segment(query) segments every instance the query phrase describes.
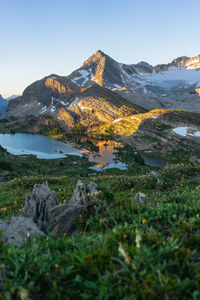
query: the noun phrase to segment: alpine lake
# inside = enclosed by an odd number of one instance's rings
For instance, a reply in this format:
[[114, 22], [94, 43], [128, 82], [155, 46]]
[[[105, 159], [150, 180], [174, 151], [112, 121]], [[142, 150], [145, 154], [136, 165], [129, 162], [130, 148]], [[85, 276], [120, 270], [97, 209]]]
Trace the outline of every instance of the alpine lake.
[[85, 137], [81, 137], [78, 141], [76, 140], [68, 142], [62, 142], [53, 138], [41, 134], [19, 133], [14, 134], [0, 134], [0, 145], [10, 153], [16, 156], [20, 156], [26, 158], [31, 156], [39, 159], [46, 160], [64, 159], [68, 158], [76, 169], [81, 169], [80, 163], [83, 159], [87, 162], [84, 166], [84, 169], [87, 165], [88, 175], [95, 175], [101, 171], [113, 172], [120, 171], [124, 171], [128, 170], [129, 166], [128, 162], [134, 162], [153, 167], [164, 167], [167, 163], [162, 160], [153, 158], [129, 149], [128, 150], [119, 142], [112, 140], [102, 140]]

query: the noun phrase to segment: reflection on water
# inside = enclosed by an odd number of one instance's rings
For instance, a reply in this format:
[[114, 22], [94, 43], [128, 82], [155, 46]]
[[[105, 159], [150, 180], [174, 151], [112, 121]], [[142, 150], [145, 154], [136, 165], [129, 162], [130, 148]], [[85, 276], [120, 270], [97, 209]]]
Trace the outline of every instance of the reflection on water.
[[97, 171], [101, 171], [113, 168], [116, 168], [121, 170], [125, 170], [127, 169], [127, 165], [126, 164], [119, 161], [115, 161], [117, 162], [112, 162], [107, 164], [106, 166], [105, 164], [103, 168], [101, 165], [102, 164], [98, 164], [95, 166], [90, 167], [90, 169]]
[[113, 168], [117, 168], [122, 170], [126, 170], [127, 168], [126, 164], [123, 163], [115, 159], [115, 155], [116, 149], [124, 146], [119, 142], [114, 141], [110, 140], [106, 141], [101, 141], [93, 139], [89, 140], [97, 147], [98, 147], [98, 153], [93, 151], [87, 151], [89, 150], [82, 151], [82, 153], [87, 155], [89, 159], [90, 162], [94, 162], [97, 165], [90, 168], [97, 171]]
[[95, 139], [85, 137], [80, 140], [82, 142], [90, 142], [91, 146], [99, 151], [92, 151], [78, 149], [71, 143], [63, 143], [51, 138], [42, 135], [34, 134], [18, 133], [13, 135], [9, 134], [0, 134], [0, 145], [4, 148], [9, 152], [15, 155], [20, 155], [31, 154], [35, 155], [39, 158], [48, 159], [64, 158], [67, 155], [75, 155], [82, 156], [83, 154], [87, 155], [90, 162], [96, 163], [97, 164], [91, 168], [97, 171], [103, 170], [111, 168], [117, 168], [123, 170], [127, 170], [127, 165], [115, 159], [116, 148], [124, 147], [121, 143], [110, 140], [108, 141], [102, 141]]

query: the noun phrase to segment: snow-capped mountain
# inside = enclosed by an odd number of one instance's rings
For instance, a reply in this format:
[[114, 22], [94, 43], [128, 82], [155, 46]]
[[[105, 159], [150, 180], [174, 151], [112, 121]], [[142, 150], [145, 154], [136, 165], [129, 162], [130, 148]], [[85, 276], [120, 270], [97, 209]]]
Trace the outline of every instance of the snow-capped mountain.
[[190, 111], [200, 112], [200, 56], [190, 58], [185, 56], [174, 59], [171, 63], [167, 64], [153, 66], [145, 62], [130, 65], [119, 63], [99, 50], [84, 62], [83, 65], [68, 76], [61, 76], [53, 74], [33, 83], [24, 90], [23, 95], [9, 101], [6, 114], [19, 116], [28, 115], [39, 115], [48, 114], [62, 121], [69, 127], [79, 123], [89, 126], [95, 123], [113, 121], [132, 114], [156, 108], [184, 109]]
[[87, 60], [83, 64], [80, 68], [68, 76], [73, 82], [83, 88], [95, 83], [101, 86], [103, 86], [118, 93], [131, 102], [147, 109], [158, 108], [176, 108], [194, 111], [200, 111], [199, 96], [200, 90], [197, 89], [200, 87], [200, 55], [195, 57], [191, 58], [185, 56], [174, 59], [171, 63], [167, 64], [152, 66], [144, 61], [137, 64], [130, 64], [130, 65], [119, 63], [101, 51], [98, 51]]
[[6, 110], [8, 103], [9, 102], [0, 95], [0, 114], [4, 113]]

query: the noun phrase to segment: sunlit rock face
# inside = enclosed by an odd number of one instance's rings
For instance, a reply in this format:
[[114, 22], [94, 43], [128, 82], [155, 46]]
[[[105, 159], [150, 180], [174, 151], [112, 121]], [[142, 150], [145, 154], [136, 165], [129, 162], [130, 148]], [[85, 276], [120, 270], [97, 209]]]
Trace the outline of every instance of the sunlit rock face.
[[196, 88], [198, 89], [195, 89], [196, 93], [200, 96], [200, 88]]
[[85, 88], [80, 88], [68, 78], [55, 75], [50, 76], [45, 78], [32, 84], [26, 88], [22, 96], [10, 101], [7, 111], [8, 115], [24, 116], [25, 115], [47, 115], [52, 116], [57, 119], [65, 130], [69, 130], [77, 124], [80, 124], [86, 127], [96, 124], [102, 123], [108, 123], [113, 121], [116, 119], [138, 113], [139, 112], [144, 112], [145, 110], [132, 104], [118, 94], [96, 84]]
[[49, 76], [35, 82], [29, 86], [24, 90], [23, 95], [14, 99], [10, 101], [7, 109], [7, 113], [13, 115], [27, 115], [54, 114], [57, 108], [61, 102], [65, 103], [76, 94], [80, 92], [80, 87], [79, 87], [66, 77], [53, 74]]
[[120, 96], [106, 89], [96, 86], [89, 87], [76, 97], [76, 98], [69, 106], [67, 110], [79, 117], [79, 122], [87, 127], [95, 124], [104, 123], [108, 123], [113, 121], [118, 118], [128, 116], [143, 111], [142, 109], [131, 104]]

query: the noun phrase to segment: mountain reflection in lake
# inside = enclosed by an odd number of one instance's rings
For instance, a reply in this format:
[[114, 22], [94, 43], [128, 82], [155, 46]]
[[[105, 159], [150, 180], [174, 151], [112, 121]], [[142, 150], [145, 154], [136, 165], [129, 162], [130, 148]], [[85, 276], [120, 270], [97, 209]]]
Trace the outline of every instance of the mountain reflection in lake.
[[49, 159], [63, 158], [67, 155], [75, 155], [82, 156], [83, 154], [87, 155], [89, 161], [97, 164], [91, 168], [94, 170], [99, 171], [111, 168], [116, 168], [124, 170], [128, 167], [123, 163], [116, 160], [115, 156], [116, 148], [124, 147], [121, 143], [110, 140], [108, 141], [102, 141], [95, 139], [89, 139], [86, 137], [82, 138], [78, 141], [79, 140], [74, 140], [75, 143], [81, 142], [82, 143], [89, 143], [91, 148], [96, 149], [93, 151], [83, 150], [84, 144], [78, 146], [83, 149], [82, 150], [75, 147], [74, 143], [68, 142], [64, 143], [43, 135], [35, 134], [17, 133], [13, 135], [9, 134], [0, 134], [0, 145], [4, 148], [9, 152], [15, 155], [28, 155], [32, 154], [38, 157], [36, 158]]
[[126, 164], [123, 163], [117, 160], [116, 160], [115, 156], [116, 148], [119, 148], [124, 146], [120, 143], [115, 141], [110, 140], [106, 141], [101, 141], [93, 139], [91, 139], [90, 142], [97, 147], [98, 147], [98, 152], [85, 150], [81, 152], [88, 156], [89, 161], [92, 162], [96, 163], [96, 166], [91, 167], [91, 169], [98, 171], [107, 169], [112, 168], [117, 168], [122, 170], [126, 170], [127, 168]]

